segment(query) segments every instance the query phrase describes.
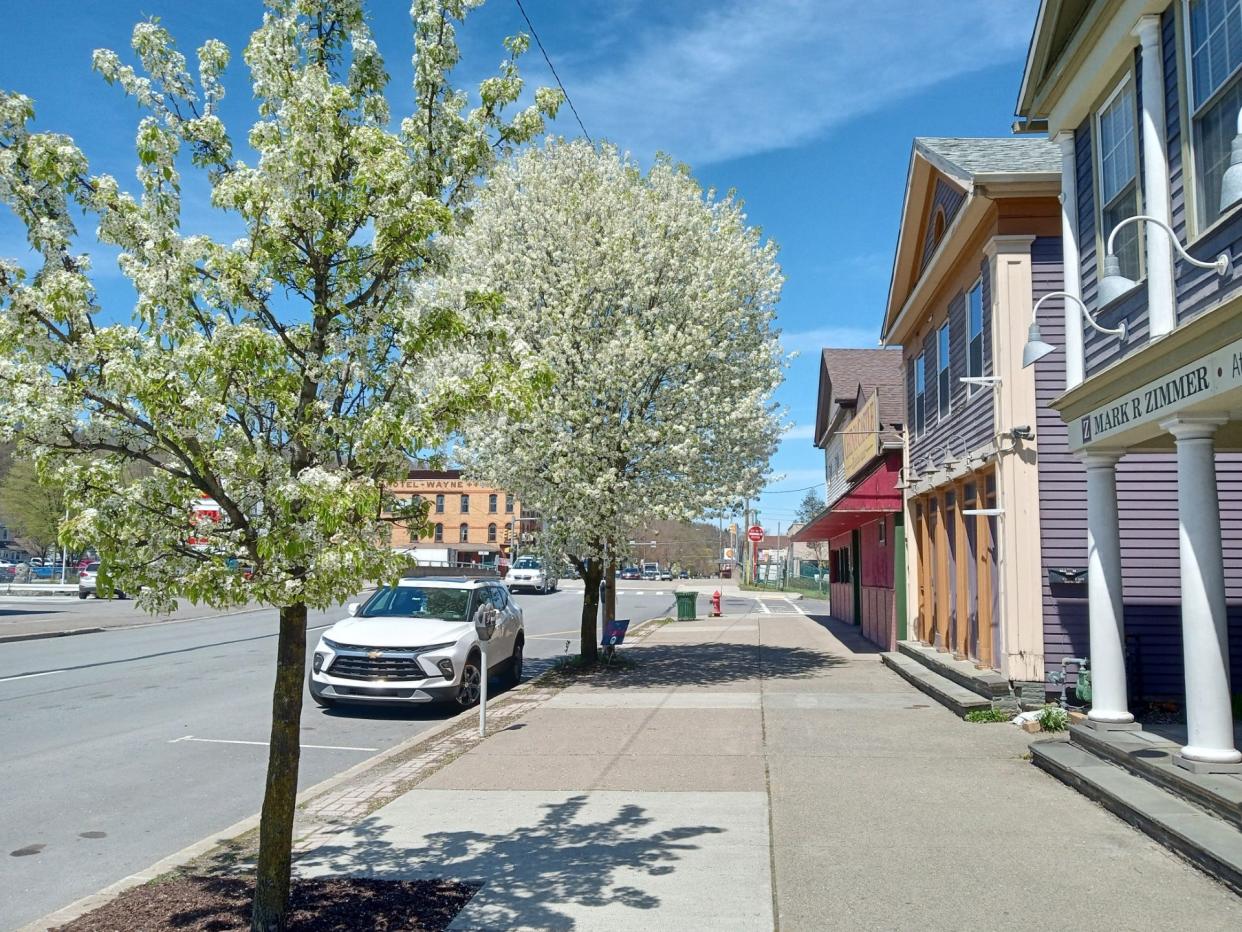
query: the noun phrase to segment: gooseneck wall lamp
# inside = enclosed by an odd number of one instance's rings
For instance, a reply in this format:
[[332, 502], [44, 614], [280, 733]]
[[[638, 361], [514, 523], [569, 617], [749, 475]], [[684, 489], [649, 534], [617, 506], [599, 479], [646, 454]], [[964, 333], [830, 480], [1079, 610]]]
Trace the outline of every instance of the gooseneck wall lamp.
[[1038, 324], [1038, 311], [1045, 301], [1058, 297], [1071, 301], [1079, 307], [1085, 320], [1094, 330], [1107, 335], [1112, 335], [1124, 340], [1128, 331], [1124, 320], [1115, 328], [1104, 327], [1097, 323], [1084, 303], [1075, 296], [1065, 292], [1051, 292], [1040, 298], [1034, 306], [1032, 313], [1032, 321], [1029, 327], [1028, 338], [1023, 351], [1022, 364], [1023, 368], [1029, 367], [1055, 350], [1055, 346], [1043, 341]]
[[1129, 224], [1142, 221], [1154, 224], [1164, 230], [1183, 259], [1195, 267], [1214, 270], [1222, 277], [1230, 275], [1233, 267], [1229, 254], [1222, 252], [1212, 261], [1203, 261], [1191, 257], [1177, 238], [1173, 230], [1161, 220], [1147, 215], [1137, 215], [1123, 220], [1114, 227], [1108, 238], [1097, 294], [1099, 306], [1106, 305], [1134, 287], [1138, 283], [1121, 275], [1119, 260], [1115, 253], [1115, 240], [1119, 231]]
[[1230, 163], [1223, 176], [1219, 206], [1222, 213], [1228, 210], [1242, 198], [1242, 109], [1238, 114], [1237, 132], [1232, 142], [1231, 150]]

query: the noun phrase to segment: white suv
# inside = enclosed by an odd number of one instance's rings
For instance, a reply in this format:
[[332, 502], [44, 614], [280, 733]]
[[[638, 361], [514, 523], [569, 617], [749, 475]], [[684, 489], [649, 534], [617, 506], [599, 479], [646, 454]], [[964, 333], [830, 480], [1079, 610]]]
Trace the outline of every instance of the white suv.
[[557, 577], [545, 569], [541, 561], [533, 556], [521, 556], [514, 563], [506, 575], [504, 581], [505, 586], [511, 591], [522, 589], [528, 589], [544, 593], [555, 592], [559, 583]]
[[504, 587], [494, 580], [439, 577], [411, 578], [377, 590], [365, 603], [349, 605], [350, 616], [323, 632], [313, 654], [309, 685], [313, 700], [325, 708], [338, 702], [391, 703], [422, 703], [448, 700], [465, 709], [479, 702], [482, 655], [472, 619], [482, 606], [497, 609], [496, 628], [487, 648], [489, 673], [504, 672], [508, 684], [515, 685], [521, 680], [524, 642], [523, 612], [509, 597]]

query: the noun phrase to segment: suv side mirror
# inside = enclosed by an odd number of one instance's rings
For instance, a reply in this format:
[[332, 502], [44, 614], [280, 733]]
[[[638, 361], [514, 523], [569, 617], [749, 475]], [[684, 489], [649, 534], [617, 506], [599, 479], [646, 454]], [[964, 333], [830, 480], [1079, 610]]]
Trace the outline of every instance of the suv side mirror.
[[355, 602], [353, 603], [349, 603], [347, 607], [347, 611], [350, 616], [356, 616], [361, 606], [360, 603]]

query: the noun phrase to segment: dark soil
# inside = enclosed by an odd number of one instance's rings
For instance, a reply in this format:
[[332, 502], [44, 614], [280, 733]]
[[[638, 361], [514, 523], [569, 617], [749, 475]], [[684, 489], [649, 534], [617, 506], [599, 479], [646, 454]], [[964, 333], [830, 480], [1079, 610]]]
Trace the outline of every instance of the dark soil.
[[[290, 932], [430, 932], [445, 929], [480, 887], [444, 880], [391, 881], [357, 878], [328, 878], [294, 881], [291, 894], [289, 925]], [[185, 877], [162, 882], [154, 882], [128, 890], [110, 902], [59, 928], [60, 932], [228, 932], [249, 929], [254, 880], [234, 877]]]

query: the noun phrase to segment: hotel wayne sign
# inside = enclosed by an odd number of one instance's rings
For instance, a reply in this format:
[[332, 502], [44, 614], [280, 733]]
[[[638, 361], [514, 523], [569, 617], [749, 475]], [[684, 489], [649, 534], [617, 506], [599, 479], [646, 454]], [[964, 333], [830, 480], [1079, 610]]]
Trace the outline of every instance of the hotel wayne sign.
[[843, 470], [846, 477], [851, 478], [872, 461], [879, 451], [879, 426], [878, 393], [877, 389], [858, 410], [843, 432]]
[[1173, 416], [1189, 405], [1197, 405], [1242, 385], [1242, 340], [1239, 340], [1151, 382], [1069, 423], [1070, 447], [1076, 449], [1098, 444], [1138, 426]]

